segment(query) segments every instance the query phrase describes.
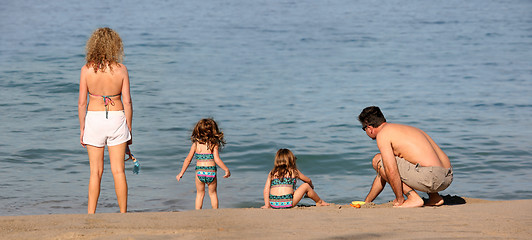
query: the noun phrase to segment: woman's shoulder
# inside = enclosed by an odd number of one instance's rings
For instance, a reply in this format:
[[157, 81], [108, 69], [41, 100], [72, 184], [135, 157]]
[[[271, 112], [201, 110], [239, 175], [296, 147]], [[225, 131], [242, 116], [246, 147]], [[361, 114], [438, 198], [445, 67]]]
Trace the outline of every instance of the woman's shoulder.
[[84, 64], [81, 69], [82, 74], [83, 73], [88, 71], [92, 68], [87, 64]]
[[124, 64], [120, 63], [116, 63], [116, 67], [113, 68], [113, 70], [118, 72], [122, 74], [126, 74], [128, 73], [128, 69], [127, 68]]
[[127, 70], [127, 67], [122, 63], [116, 63], [116, 64], [119, 68]]

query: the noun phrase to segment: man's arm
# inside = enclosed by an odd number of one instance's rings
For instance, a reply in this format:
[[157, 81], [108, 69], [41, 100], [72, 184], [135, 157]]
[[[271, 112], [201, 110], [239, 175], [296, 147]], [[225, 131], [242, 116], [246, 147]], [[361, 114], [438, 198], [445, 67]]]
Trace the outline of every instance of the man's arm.
[[384, 181], [380, 175], [377, 175], [374, 180], [371, 188], [367, 196], [364, 201], [365, 202], [371, 202], [381, 193], [385, 186], [386, 182], [387, 181]]
[[381, 154], [386, 177], [396, 197], [394, 201], [394, 206], [401, 206], [405, 199], [403, 195], [402, 184], [394, 154], [391, 141], [388, 136], [385, 132], [381, 131], [377, 138], [377, 145]]

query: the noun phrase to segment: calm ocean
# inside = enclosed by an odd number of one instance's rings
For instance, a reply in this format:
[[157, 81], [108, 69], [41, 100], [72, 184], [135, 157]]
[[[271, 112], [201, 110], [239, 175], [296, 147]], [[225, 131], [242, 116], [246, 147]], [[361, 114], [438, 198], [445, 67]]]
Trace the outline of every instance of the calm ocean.
[[[129, 211], [180, 211], [194, 209], [195, 191], [193, 165], [178, 184], [175, 178], [190, 147], [190, 130], [200, 118], [213, 117], [225, 133], [227, 144], [220, 156], [232, 171], [230, 179], [219, 179], [218, 191], [222, 208], [261, 207], [263, 186], [277, 149], [289, 148], [297, 155], [299, 169], [312, 179], [319, 195], [327, 201], [342, 204], [365, 198], [375, 174], [369, 161], [378, 150], [374, 142], [361, 130], [356, 117], [365, 106], [379, 105], [390, 122], [411, 124], [425, 130], [448, 154], [454, 167], [454, 183], [441, 194], [495, 200], [532, 199], [532, 2], [527, 0], [371, 1], [276, 1], [220, 0], [198, 1], [37, 1], [1, 1], [0, 14], [0, 215], [59, 214], [86, 213], [89, 166], [86, 150], [80, 146], [77, 107], [79, 71], [84, 63], [84, 44], [94, 29], [107, 26], [119, 32], [125, 44], [125, 64], [129, 69], [134, 107], [134, 144], [131, 148], [143, 166], [139, 175], [131, 174], [132, 165], [128, 161]], [[112, 177], [107, 158], [98, 212], [118, 212]], [[382, 204], [394, 198], [388, 186], [376, 201]], [[203, 206], [210, 208], [208, 196]], [[307, 198], [302, 204], [313, 204]]]

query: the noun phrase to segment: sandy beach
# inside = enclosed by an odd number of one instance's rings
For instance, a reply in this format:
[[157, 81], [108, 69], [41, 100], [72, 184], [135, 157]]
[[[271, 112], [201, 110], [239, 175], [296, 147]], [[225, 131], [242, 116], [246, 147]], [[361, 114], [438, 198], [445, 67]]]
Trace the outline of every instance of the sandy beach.
[[254, 208], [209, 210], [180, 212], [134, 213], [121, 214], [117, 213], [110, 213], [90, 215], [83, 214], [63, 215], [13, 216], [0, 216], [0, 239], [280, 239], [297, 237], [301, 239], [529, 239], [532, 234], [532, 200], [492, 201], [464, 198], [465, 202], [435, 207], [427, 207], [412, 209], [394, 209], [390, 204], [368, 205], [361, 208], [354, 208], [348, 205], [333, 205], [326, 207], [299, 207], [287, 210], [258, 209]]

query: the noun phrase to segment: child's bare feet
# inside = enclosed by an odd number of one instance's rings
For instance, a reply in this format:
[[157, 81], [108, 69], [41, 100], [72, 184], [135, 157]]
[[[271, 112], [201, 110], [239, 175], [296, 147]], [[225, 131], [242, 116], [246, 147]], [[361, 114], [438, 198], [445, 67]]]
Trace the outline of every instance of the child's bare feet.
[[316, 206], [329, 206], [330, 204], [322, 200], [318, 200], [320, 201], [316, 202]]

